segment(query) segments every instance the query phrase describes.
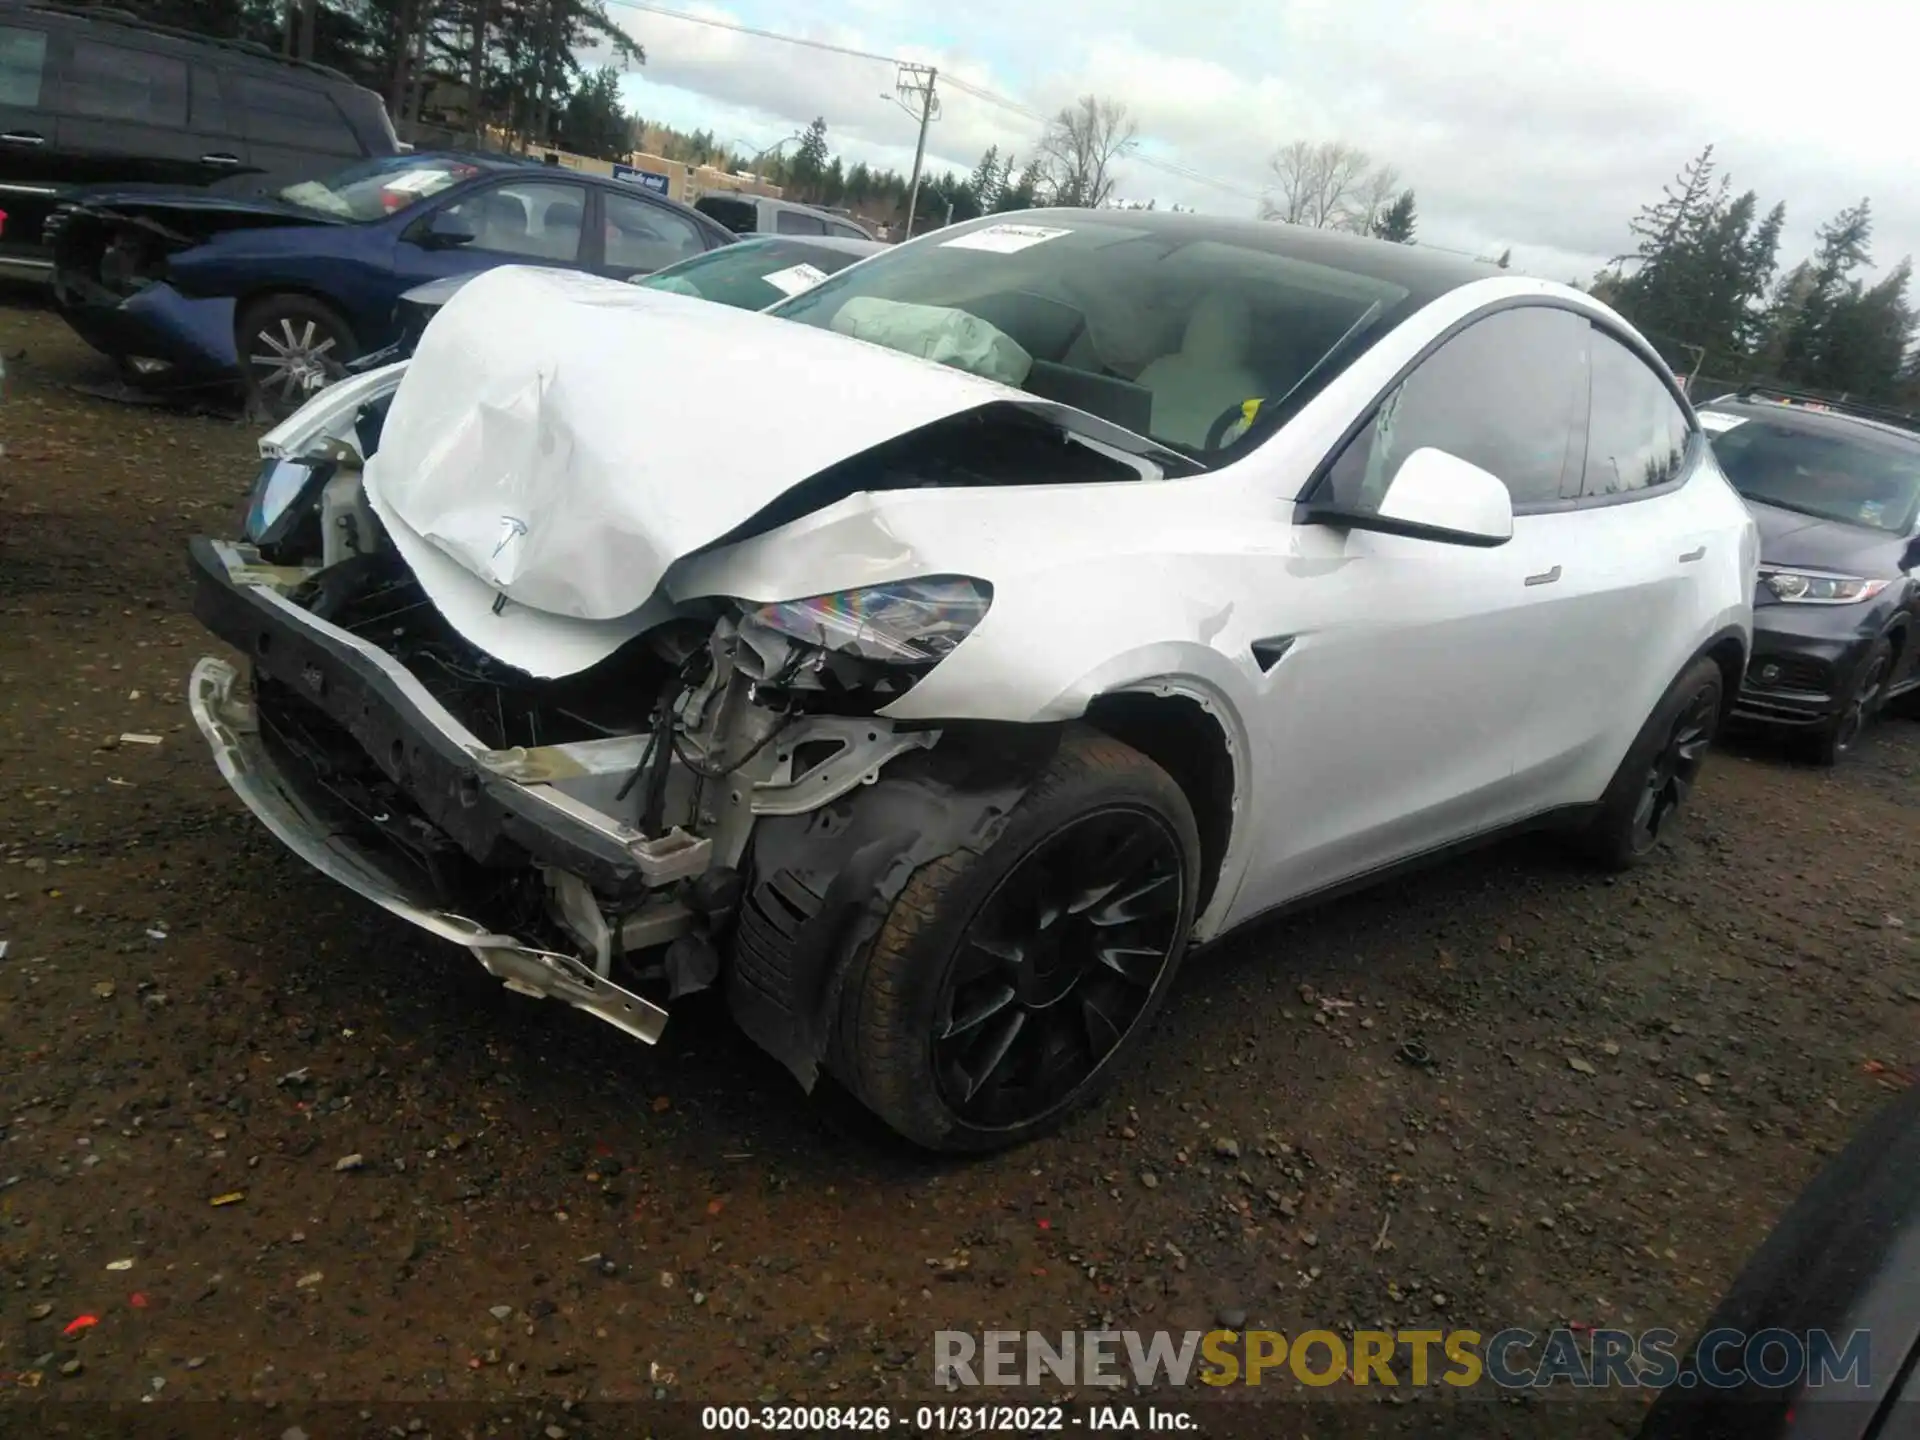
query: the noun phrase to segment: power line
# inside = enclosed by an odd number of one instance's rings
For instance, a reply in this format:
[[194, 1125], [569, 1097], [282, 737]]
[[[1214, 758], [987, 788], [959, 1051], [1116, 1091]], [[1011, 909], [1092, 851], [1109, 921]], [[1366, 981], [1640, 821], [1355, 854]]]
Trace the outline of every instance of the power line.
[[[1134, 150], [1126, 158], [1191, 182], [1209, 186], [1249, 200], [1259, 200], [1260, 195], [1241, 186], [1206, 174], [1182, 163], [1144, 154]], [[945, 78], [948, 85], [972, 96], [1022, 116], [1044, 126], [1051, 123], [1049, 118], [1023, 104], [948, 74]]]
[[694, 14], [651, 3], [646, 0], [606, 0], [620, 8], [638, 10], [701, 25], [756, 37], [893, 65], [906, 64], [893, 57], [826, 42], [749, 26], [708, 16]]
[[[930, 68], [878, 53], [746, 25], [714, 17], [690, 13], [642, 0], [608, 0], [609, 4], [726, 31], [887, 64], [904, 69], [926, 71]], [[1261, 194], [1178, 163], [1134, 152], [1129, 159], [1174, 176], [1257, 202]], [[948, 86], [1044, 126], [1051, 123], [1050, 118], [1028, 106], [947, 73], [940, 77]], [[924, 145], [925, 126], [923, 121], [920, 134]]]

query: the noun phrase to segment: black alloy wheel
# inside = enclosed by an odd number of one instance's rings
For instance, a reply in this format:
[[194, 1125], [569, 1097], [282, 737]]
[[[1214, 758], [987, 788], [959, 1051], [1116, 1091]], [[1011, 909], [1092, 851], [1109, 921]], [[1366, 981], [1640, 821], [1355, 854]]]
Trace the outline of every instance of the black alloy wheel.
[[1882, 704], [1892, 664], [1892, 649], [1884, 640], [1877, 643], [1868, 656], [1835, 724], [1831, 749], [1836, 760], [1850, 751], [1876, 716]]
[[1145, 809], [1116, 806], [1086, 814], [1051, 834], [1016, 863], [981, 906], [962, 935], [935, 1007], [931, 1041], [935, 1078], [942, 1101], [970, 1126], [996, 1130], [1032, 1124], [1071, 1102], [1145, 1014], [1182, 942], [1188, 879], [1182, 843], [1162, 817]]
[[1874, 643], [1857, 667], [1837, 712], [1820, 729], [1796, 736], [1790, 748], [1795, 757], [1816, 766], [1832, 767], [1853, 751], [1886, 703], [1888, 685], [1894, 670], [1893, 641], [1882, 635]]
[[873, 942], [851, 957], [838, 987], [828, 1066], [853, 1095], [903, 1137], [928, 1149], [953, 1153], [1006, 1149], [1053, 1129], [1093, 1102], [1141, 1048], [1175, 980], [1201, 896], [1204, 860], [1198, 825], [1186, 793], [1167, 771], [1136, 748], [1086, 725], [1066, 725], [1047, 765], [983, 837], [919, 866], [896, 896]]
[[1696, 781], [1717, 729], [1721, 691], [1718, 683], [1697, 688], [1686, 700], [1649, 765], [1632, 823], [1632, 845], [1637, 854], [1646, 854], [1657, 845], [1669, 820], [1678, 813]]

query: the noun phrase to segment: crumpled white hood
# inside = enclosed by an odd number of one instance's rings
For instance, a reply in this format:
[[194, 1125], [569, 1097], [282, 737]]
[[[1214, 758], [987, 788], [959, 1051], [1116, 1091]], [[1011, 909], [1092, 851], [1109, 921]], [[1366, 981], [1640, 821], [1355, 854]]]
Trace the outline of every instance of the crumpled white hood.
[[839, 335], [708, 302], [568, 272], [507, 266], [481, 275], [460, 290], [429, 325], [391, 406], [365, 476], [368, 495], [433, 597], [449, 567], [415, 560], [424, 545], [480, 582], [487, 600], [591, 623], [626, 618], [646, 603], [672, 561], [723, 537], [800, 481], [888, 439], [986, 403], [1027, 398], [993, 382]]

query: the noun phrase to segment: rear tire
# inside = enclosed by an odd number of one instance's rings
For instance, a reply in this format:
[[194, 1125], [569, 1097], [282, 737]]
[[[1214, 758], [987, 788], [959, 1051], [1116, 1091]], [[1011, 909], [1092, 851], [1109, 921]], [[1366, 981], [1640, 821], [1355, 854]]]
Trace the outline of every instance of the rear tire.
[[1136, 1049], [1174, 979], [1194, 915], [1201, 866], [1197, 827], [1185, 795], [1167, 773], [1139, 751], [1090, 729], [1073, 727], [1047, 769], [1012, 811], [998, 839], [984, 853], [961, 849], [914, 873], [867, 952], [853, 962], [843, 986], [830, 1068], [853, 1094], [897, 1132], [928, 1149], [974, 1153], [1017, 1145], [1055, 1127], [1091, 1102]]
[[319, 389], [343, 377], [345, 364], [360, 353], [349, 322], [328, 304], [300, 293], [279, 293], [249, 301], [236, 320], [236, 344], [250, 416], [277, 422], [295, 412]]
[[1893, 649], [1889, 638], [1878, 638], [1854, 673], [1843, 701], [1841, 712], [1815, 732], [1797, 736], [1793, 747], [1796, 757], [1819, 767], [1832, 767], [1855, 749], [1867, 730], [1877, 718], [1884, 703], [1886, 685], [1892, 671]]
[[1725, 681], [1719, 665], [1710, 658], [1694, 660], [1663, 695], [1627, 753], [1601, 801], [1599, 812], [1579, 837], [1580, 848], [1591, 860], [1611, 870], [1627, 870], [1647, 858], [1667, 835], [1699, 775], [1705, 754], [1718, 730]]

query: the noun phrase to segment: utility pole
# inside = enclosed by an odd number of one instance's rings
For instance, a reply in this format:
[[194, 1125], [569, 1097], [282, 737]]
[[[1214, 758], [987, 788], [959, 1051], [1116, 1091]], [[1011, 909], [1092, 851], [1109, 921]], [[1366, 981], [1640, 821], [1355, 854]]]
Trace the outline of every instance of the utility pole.
[[936, 91], [937, 67], [901, 64], [896, 79], [896, 102], [918, 119], [918, 136], [910, 183], [909, 202], [906, 224], [906, 238], [912, 240], [928, 127], [932, 120], [939, 118], [939, 103]]

